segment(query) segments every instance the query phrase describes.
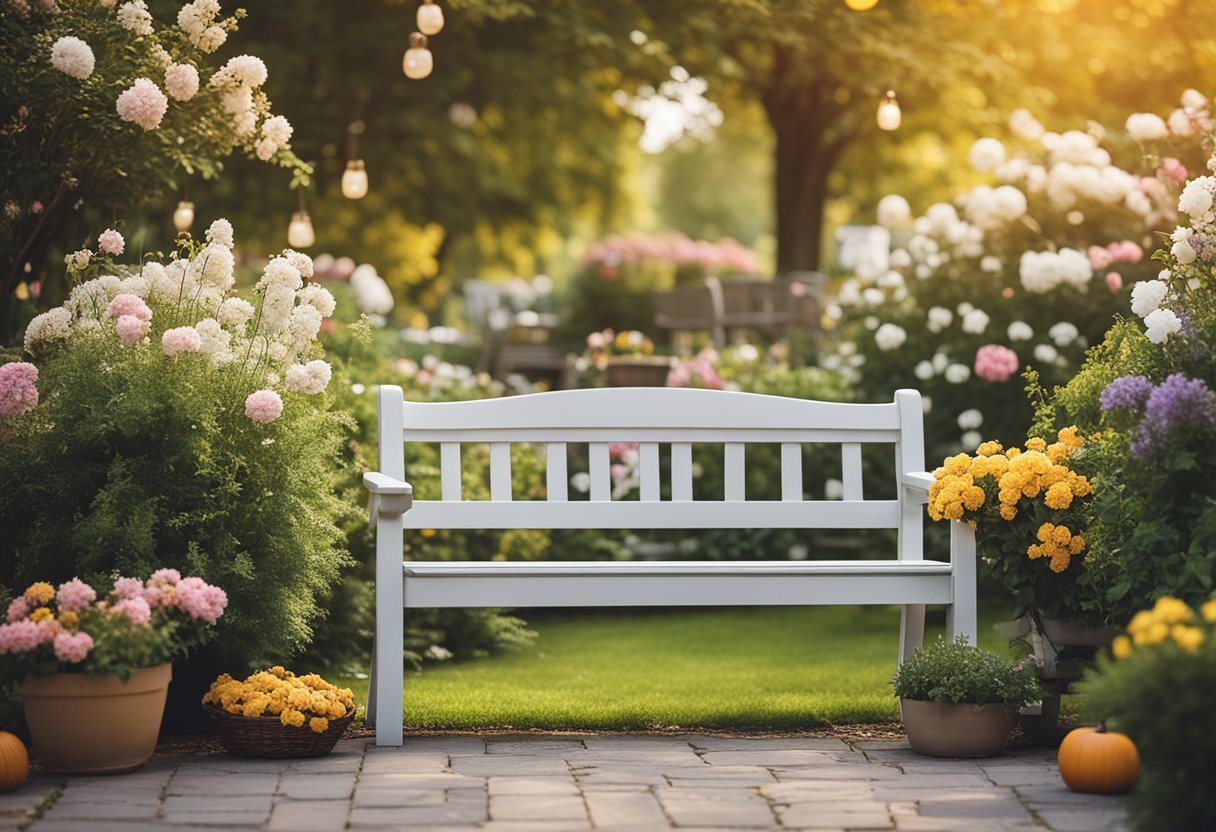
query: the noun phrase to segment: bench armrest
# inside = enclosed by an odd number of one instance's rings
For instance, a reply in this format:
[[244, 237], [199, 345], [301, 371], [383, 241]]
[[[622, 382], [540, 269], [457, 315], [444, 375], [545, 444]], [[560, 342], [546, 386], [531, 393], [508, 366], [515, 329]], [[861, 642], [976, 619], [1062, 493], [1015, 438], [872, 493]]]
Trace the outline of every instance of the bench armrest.
[[378, 515], [383, 518], [399, 517], [412, 506], [412, 486], [408, 483], [378, 472], [365, 472], [363, 478], [363, 484], [371, 494], [370, 514], [374, 517]]
[[934, 476], [927, 472], [907, 472], [902, 475], [902, 484], [909, 492], [909, 497], [923, 503], [927, 503], [929, 490], [934, 481]]

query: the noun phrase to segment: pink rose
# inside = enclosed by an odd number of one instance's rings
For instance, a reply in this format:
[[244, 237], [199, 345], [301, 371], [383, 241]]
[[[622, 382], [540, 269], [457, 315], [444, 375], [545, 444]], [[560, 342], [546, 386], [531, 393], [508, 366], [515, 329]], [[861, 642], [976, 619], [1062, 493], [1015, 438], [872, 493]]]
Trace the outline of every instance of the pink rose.
[[1003, 382], [1016, 373], [1019, 367], [1019, 359], [1014, 351], [1001, 345], [990, 344], [980, 347], [975, 357], [974, 370], [977, 376], [991, 382]]
[[283, 403], [279, 394], [272, 390], [264, 389], [253, 392], [247, 397], [245, 405], [245, 415], [253, 421], [262, 424], [267, 424], [275, 420], [281, 415], [283, 408]]

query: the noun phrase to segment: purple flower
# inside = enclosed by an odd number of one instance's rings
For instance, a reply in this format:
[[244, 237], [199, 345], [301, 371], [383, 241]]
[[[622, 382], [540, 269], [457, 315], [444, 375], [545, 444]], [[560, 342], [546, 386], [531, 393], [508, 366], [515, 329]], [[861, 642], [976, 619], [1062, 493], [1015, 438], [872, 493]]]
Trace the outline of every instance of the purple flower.
[[1145, 405], [1143, 418], [1131, 447], [1134, 456], [1142, 458], [1150, 456], [1164, 444], [1178, 437], [1185, 429], [1211, 427], [1216, 423], [1213, 413], [1216, 397], [1203, 380], [1188, 378], [1184, 375], [1176, 373], [1171, 375], [1151, 392]]
[[1138, 412], [1144, 405], [1154, 390], [1154, 385], [1147, 377], [1140, 375], [1120, 376], [1110, 382], [1102, 392], [1099, 399], [1100, 407], [1103, 412], [1114, 410], [1126, 410], [1132, 412]]

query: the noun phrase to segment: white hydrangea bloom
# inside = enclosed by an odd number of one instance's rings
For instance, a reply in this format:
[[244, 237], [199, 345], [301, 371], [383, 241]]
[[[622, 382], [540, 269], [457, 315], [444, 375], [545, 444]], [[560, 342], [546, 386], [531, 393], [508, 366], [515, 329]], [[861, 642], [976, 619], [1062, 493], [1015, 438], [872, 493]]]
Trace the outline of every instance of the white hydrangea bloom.
[[1177, 260], [1180, 265], [1185, 266], [1195, 262], [1197, 255], [1189, 240], [1175, 241], [1171, 247], [1171, 254]]
[[989, 315], [982, 310], [978, 309], [973, 309], [963, 316], [961, 327], [964, 332], [970, 334], [982, 334], [986, 329], [989, 323], [990, 319]]
[[288, 143], [293, 133], [293, 128], [289, 121], [282, 115], [277, 115], [267, 118], [262, 125], [262, 133], [264, 137], [273, 141], [278, 145], [282, 146]]
[[283, 254], [297, 269], [305, 280], [310, 279], [314, 276], [314, 264], [312, 258], [307, 254], [290, 249], [285, 249]]
[[205, 284], [225, 290], [231, 287], [235, 281], [234, 274], [235, 259], [231, 250], [221, 242], [207, 244], [197, 255], [190, 265], [190, 276], [196, 283]]
[[293, 308], [289, 319], [288, 328], [291, 340], [290, 347], [292, 355], [299, 355], [306, 351], [317, 336], [323, 319], [321, 313], [314, 307], [310, 305], [300, 305]]
[[946, 367], [944, 372], [944, 376], [947, 381], [953, 384], [960, 384], [965, 382], [970, 378], [971, 372], [970, 368], [964, 364], [954, 363]]
[[936, 374], [933, 366], [931, 362], [926, 360], [922, 360], [914, 367], [914, 375], [919, 379], [923, 381], [931, 379]]
[[199, 351], [210, 356], [215, 360], [219, 357], [219, 364], [230, 359], [231, 353], [229, 349], [232, 337], [231, 333], [223, 328], [219, 320], [215, 318], [204, 318], [194, 325], [200, 339]]
[[85, 80], [94, 72], [95, 62], [94, 54], [88, 43], [74, 36], [65, 36], [58, 39], [51, 48], [51, 63], [54, 68], [78, 80]]
[[1024, 341], [1032, 339], [1034, 336], [1033, 328], [1027, 323], [1023, 321], [1014, 321], [1007, 327], [1007, 334], [1010, 341]]
[[881, 325], [875, 333], [875, 341], [881, 351], [890, 351], [898, 348], [903, 345], [907, 338], [907, 334], [905, 330], [896, 324], [888, 322]]
[[1164, 344], [1170, 335], [1179, 332], [1182, 326], [1180, 318], [1171, 310], [1163, 308], [1157, 308], [1144, 317], [1146, 337], [1154, 344]]
[[1009, 119], [1009, 125], [1013, 133], [1022, 139], [1029, 141], [1038, 141], [1044, 136], [1044, 129], [1034, 116], [1026, 108], [1019, 108], [1012, 112]]
[[939, 374], [945, 371], [949, 363], [949, 359], [944, 353], [938, 352], [932, 357], [931, 361], [934, 371]]
[[219, 307], [216, 317], [223, 326], [234, 331], [241, 331], [252, 318], [255, 313], [254, 307], [246, 300], [234, 297], [226, 299]]
[[27, 326], [24, 338], [24, 349], [32, 355], [42, 355], [49, 342], [67, 339], [72, 334], [72, 313], [66, 308], [61, 306], [52, 309], [33, 318]]
[[310, 305], [317, 309], [323, 317], [327, 318], [332, 315], [336, 307], [336, 302], [332, 294], [324, 287], [317, 284], [309, 284], [299, 291], [297, 298], [299, 303]]
[[198, 93], [200, 81], [197, 69], [192, 64], [171, 64], [165, 69], [164, 88], [167, 95], [174, 100], [182, 102], [191, 100]]
[[394, 300], [392, 293], [386, 282], [380, 277], [372, 266], [364, 264], [355, 269], [350, 278], [350, 284], [357, 304], [362, 311], [369, 315], [386, 315], [393, 310]]
[[282, 288], [289, 289], [292, 293], [301, 288], [303, 282], [301, 273], [287, 258], [279, 256], [271, 259], [263, 271], [263, 275], [257, 284], [258, 289]]
[[1181, 108], [1173, 110], [1167, 120], [1167, 124], [1172, 134], [1182, 138], [1189, 138], [1197, 132], [1197, 128], [1194, 121], [1185, 109]]
[[1180, 102], [1184, 108], [1199, 111], [1206, 109], [1209, 103], [1208, 98], [1197, 90], [1189, 88], [1182, 93], [1180, 98]]
[[972, 146], [968, 155], [969, 162], [974, 170], [981, 173], [987, 173], [995, 171], [1006, 160], [1006, 149], [1002, 142], [994, 138], [985, 137], [977, 140]]
[[1140, 317], [1144, 318], [1158, 308], [1168, 293], [1168, 285], [1161, 280], [1138, 281], [1133, 287], [1131, 295], [1131, 310]]
[[1033, 354], [1035, 359], [1041, 363], [1049, 364], [1055, 362], [1059, 355], [1058, 351], [1052, 344], [1039, 344], [1034, 349]]
[[1214, 197], [1216, 193], [1216, 177], [1210, 176], [1200, 176], [1187, 183], [1179, 197], [1178, 204], [1178, 210], [1190, 217], [1193, 223], [1199, 223], [1211, 220]]
[[294, 364], [289, 367], [286, 373], [285, 386], [290, 391], [313, 395], [323, 392], [331, 379], [332, 369], [330, 365], [323, 360], [317, 359], [304, 364]]
[[957, 418], [957, 423], [960, 429], [966, 431], [975, 430], [982, 426], [983, 422], [983, 413], [977, 409], [971, 408], [960, 413]]
[[1066, 347], [1077, 341], [1079, 336], [1079, 330], [1075, 325], [1067, 321], [1060, 321], [1053, 325], [1048, 331], [1048, 335], [1057, 347]]
[[897, 228], [908, 224], [912, 219], [910, 206], [903, 196], [896, 194], [890, 194], [885, 196], [879, 201], [876, 214], [878, 224], [888, 228]]
[[927, 327], [931, 332], [936, 333], [940, 332], [951, 324], [953, 320], [953, 313], [949, 309], [938, 306], [934, 306], [929, 309], [927, 315]]
[[153, 19], [144, 0], [132, 0], [118, 7], [117, 14], [117, 20], [122, 27], [139, 36], [145, 36], [153, 34]]
[[212, 222], [206, 231], [206, 238], [209, 243], [214, 243], [223, 245], [230, 249], [234, 247], [234, 232], [233, 227], [230, 222], [225, 218], [219, 218]]
[[1129, 136], [1135, 141], [1142, 143], [1163, 139], [1169, 137], [1169, 130], [1164, 120], [1154, 113], [1136, 113], [1129, 116], [1125, 123], [1125, 128]]

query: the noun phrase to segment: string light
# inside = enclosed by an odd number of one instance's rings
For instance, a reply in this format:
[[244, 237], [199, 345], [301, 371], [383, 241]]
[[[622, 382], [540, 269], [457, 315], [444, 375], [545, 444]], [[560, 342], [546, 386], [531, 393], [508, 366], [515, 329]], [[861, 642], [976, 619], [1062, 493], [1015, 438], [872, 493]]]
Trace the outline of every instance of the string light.
[[425, 35], [419, 32], [415, 32], [410, 35], [410, 46], [405, 53], [403, 60], [403, 71], [407, 77], [415, 80], [426, 78], [433, 72], [433, 55], [427, 47], [428, 41]]
[[357, 150], [358, 136], [364, 131], [364, 122], [355, 120], [349, 127], [348, 136], [347, 163], [341, 179], [341, 191], [344, 196], [350, 199], [360, 199], [367, 194], [369, 185], [364, 161], [359, 156]]
[[888, 131], [893, 131], [899, 128], [902, 122], [902, 112], [894, 91], [888, 90], [880, 101], [877, 111], [876, 118], [879, 128]]
[[867, 11], [877, 5], [878, 0], [845, 0], [845, 4], [851, 9], [857, 11]]
[[432, 36], [438, 34], [444, 27], [444, 17], [442, 9], [431, 0], [424, 0], [418, 10], [416, 19], [418, 29], [423, 35]]
[[295, 249], [302, 249], [310, 247], [315, 243], [315, 231], [309, 215], [305, 209], [304, 190], [299, 188], [299, 210], [293, 213], [288, 228], [287, 238], [289, 246]]
[[194, 220], [195, 214], [194, 206], [193, 202], [187, 201], [180, 201], [173, 213], [172, 218], [175, 229], [180, 233], [184, 233], [190, 229]]

